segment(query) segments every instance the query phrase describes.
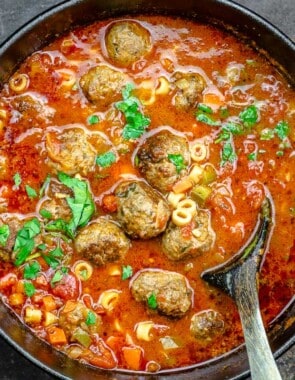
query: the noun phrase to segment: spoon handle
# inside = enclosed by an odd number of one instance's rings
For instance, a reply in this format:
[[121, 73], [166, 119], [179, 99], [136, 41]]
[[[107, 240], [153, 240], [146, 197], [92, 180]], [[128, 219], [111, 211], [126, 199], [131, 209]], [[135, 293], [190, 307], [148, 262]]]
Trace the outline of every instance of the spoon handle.
[[[247, 268], [244, 267], [237, 277], [239, 278], [235, 294], [235, 298], [243, 327], [246, 346], [251, 372], [251, 376], [252, 380], [282, 380], [270, 348], [260, 312], [255, 269], [250, 267], [255, 265], [252, 260], [246, 264]], [[241, 285], [246, 283], [249, 284], [246, 291], [243, 285]], [[248, 281], [244, 281], [246, 276], [248, 276]]]

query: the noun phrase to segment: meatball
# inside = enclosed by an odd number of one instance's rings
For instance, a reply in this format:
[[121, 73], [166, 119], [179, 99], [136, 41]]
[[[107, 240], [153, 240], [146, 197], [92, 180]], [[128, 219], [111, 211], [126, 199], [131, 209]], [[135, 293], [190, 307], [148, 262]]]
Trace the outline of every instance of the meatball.
[[156, 300], [156, 308], [158, 312], [171, 317], [181, 317], [190, 309], [192, 302], [192, 290], [189, 285], [188, 282], [184, 276], [175, 272], [149, 269], [138, 272], [140, 273], [134, 277], [131, 282], [131, 292], [136, 301], [149, 303], [150, 297], [154, 296]]
[[34, 123], [47, 121], [52, 119], [55, 113], [55, 109], [47, 105], [47, 98], [39, 96], [32, 92], [27, 95], [19, 95], [14, 98], [12, 103], [14, 107], [18, 112], [21, 118], [26, 122], [31, 123], [34, 119]]
[[43, 209], [49, 211], [53, 220], [62, 219], [68, 221], [71, 219], [72, 213], [66, 199], [73, 196], [72, 190], [56, 181], [52, 180], [51, 181], [47, 191], [47, 196], [45, 200], [40, 204], [40, 210]]
[[205, 80], [200, 74], [196, 73], [184, 73], [176, 72], [172, 78], [174, 82], [176, 89], [176, 94], [174, 98], [176, 108], [181, 109], [187, 109], [195, 106], [197, 102], [201, 99], [202, 92], [205, 87]]
[[137, 22], [131, 21], [121, 21], [113, 24], [107, 31], [105, 39], [106, 47], [109, 56], [112, 61], [120, 66], [126, 67], [129, 66], [150, 52], [152, 48], [151, 36], [148, 30], [146, 29]]
[[[94, 170], [96, 157], [98, 153], [92, 144], [88, 140], [88, 136], [82, 128], [75, 128], [73, 129], [66, 129], [58, 134], [52, 132], [46, 133], [46, 147], [48, 154], [48, 164], [57, 171], [62, 171], [70, 175], [80, 173], [84, 175], [93, 170]], [[97, 145], [103, 145], [104, 143], [103, 139], [99, 136], [97, 136]]]
[[9, 235], [7, 240], [6, 241], [5, 245], [0, 245], [0, 260], [2, 261], [9, 262], [13, 262], [15, 258], [13, 252], [13, 250], [17, 233], [23, 226], [25, 221], [23, 220], [18, 219], [16, 216], [12, 215], [5, 214], [5, 216], [1, 217], [0, 218], [0, 229], [1, 227], [2, 226], [7, 225], [9, 229]]
[[164, 231], [171, 214], [167, 201], [156, 191], [144, 182], [138, 181], [127, 181], [121, 183], [116, 189], [115, 193], [117, 205], [117, 218], [126, 233], [133, 238], [147, 239], [155, 237]]
[[[96, 334], [100, 331], [102, 322], [101, 317], [88, 308], [80, 301], [76, 302], [72, 301], [68, 301], [68, 302], [65, 306], [61, 311], [59, 317], [59, 324], [62, 328], [70, 342], [78, 342], [87, 347], [91, 345], [91, 340], [90, 335]], [[86, 322], [90, 314], [92, 318], [91, 323], [86, 324]]]
[[85, 74], [81, 77], [80, 81], [80, 85], [82, 89], [84, 94], [88, 100], [94, 103], [103, 110], [107, 108], [110, 104], [120, 99], [121, 97], [121, 92], [122, 88], [125, 83], [125, 75], [121, 72], [104, 65], [100, 65], [92, 68]]
[[175, 261], [188, 258], [189, 257], [195, 257], [210, 249], [213, 244], [215, 237], [215, 235], [211, 227], [210, 218], [209, 214], [204, 210], [197, 210], [197, 211], [192, 221], [189, 225], [182, 227], [177, 226], [171, 221], [163, 236], [162, 241], [162, 247], [164, 252], [169, 259]]
[[221, 314], [213, 310], [209, 309], [209, 310], [202, 311], [198, 313], [194, 314], [191, 320], [190, 331], [193, 336], [197, 339], [208, 341], [221, 334], [224, 332], [224, 322]]
[[120, 228], [115, 223], [105, 219], [101, 218], [98, 219], [82, 229], [77, 236], [75, 242], [75, 246], [77, 253], [88, 259], [98, 265], [102, 265], [108, 262], [112, 262], [123, 258], [127, 252], [130, 246], [129, 240]]
[[[137, 153], [138, 161], [138, 167], [141, 173], [146, 179], [151, 186], [164, 193], [169, 192], [178, 180], [187, 174], [187, 169], [190, 159], [189, 149], [187, 140], [166, 130], [163, 131], [148, 138], [140, 148]], [[174, 155], [182, 161], [182, 164], [178, 166], [173, 163], [172, 156], [168, 155]]]

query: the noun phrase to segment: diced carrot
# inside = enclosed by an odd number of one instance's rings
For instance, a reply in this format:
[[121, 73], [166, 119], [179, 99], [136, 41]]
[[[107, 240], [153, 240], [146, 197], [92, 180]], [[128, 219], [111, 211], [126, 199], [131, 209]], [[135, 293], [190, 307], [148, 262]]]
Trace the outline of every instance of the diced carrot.
[[141, 366], [142, 358], [142, 349], [139, 347], [123, 347], [122, 350], [124, 358], [129, 369], [135, 370], [139, 370]]
[[172, 189], [174, 193], [178, 194], [180, 193], [184, 193], [193, 187], [193, 184], [190, 178], [188, 177], [184, 177], [174, 185]]
[[205, 93], [203, 96], [203, 103], [209, 106], [214, 109], [217, 109], [224, 105], [224, 101], [221, 97], [221, 96], [215, 93]]
[[51, 327], [47, 329], [48, 337], [49, 342], [54, 345], [61, 344], [66, 344], [67, 342], [67, 341], [64, 330], [60, 328], [55, 326], [51, 326]]
[[77, 302], [75, 301], [68, 300], [65, 305], [63, 311], [63, 313], [67, 313], [73, 311], [76, 307], [77, 306]]
[[22, 293], [14, 293], [9, 296], [9, 301], [10, 305], [15, 306], [19, 306], [23, 304], [24, 302], [24, 294]]
[[117, 351], [120, 345], [122, 345], [123, 341], [124, 341], [122, 337], [114, 336], [112, 335], [108, 337], [106, 341], [107, 346], [111, 348], [112, 350]]
[[52, 295], [48, 295], [43, 297], [43, 301], [44, 307], [46, 311], [50, 311], [55, 310], [57, 306], [55, 301]]

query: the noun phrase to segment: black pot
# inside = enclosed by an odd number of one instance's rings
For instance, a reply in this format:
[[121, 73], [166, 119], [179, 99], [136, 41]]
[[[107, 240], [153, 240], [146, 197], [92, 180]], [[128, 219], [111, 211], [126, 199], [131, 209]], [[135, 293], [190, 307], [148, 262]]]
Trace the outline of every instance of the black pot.
[[[76, 26], [85, 24], [99, 19], [127, 14], [146, 13], [159, 13], [178, 16], [210, 22], [227, 29], [243, 38], [276, 62], [277, 67], [286, 76], [290, 83], [295, 84], [295, 44], [265, 20], [236, 4], [226, 0], [110, 0], [70, 0], [59, 5], [42, 14], [17, 31], [14, 35], [4, 42], [0, 48], [0, 87], [16, 69], [20, 63], [29, 55], [47, 44], [57, 36]], [[104, 371], [81, 364], [68, 358], [63, 354], [53, 349], [47, 344], [36, 338], [4, 305], [0, 302], [0, 334], [26, 357], [43, 369], [60, 378], [67, 379], [109, 379], [126, 380], [131, 378], [138, 379], [205, 379], [216, 380], [245, 378], [249, 373], [248, 361], [244, 345], [225, 355], [201, 364], [184, 369], [162, 372], [155, 375], [147, 375], [143, 373], [135, 373], [131, 371]], [[295, 345], [295, 298], [273, 323], [268, 333], [270, 342], [276, 358]], [[288, 380], [295, 379], [292, 367]]]

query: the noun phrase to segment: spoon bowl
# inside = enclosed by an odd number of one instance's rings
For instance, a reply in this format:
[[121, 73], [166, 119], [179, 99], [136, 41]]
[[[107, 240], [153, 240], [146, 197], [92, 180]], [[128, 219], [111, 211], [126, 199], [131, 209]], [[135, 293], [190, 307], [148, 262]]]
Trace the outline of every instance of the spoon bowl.
[[267, 196], [262, 204], [257, 224], [251, 237], [244, 247], [231, 259], [223, 264], [205, 271], [201, 274], [201, 278], [230, 295], [236, 303], [238, 308], [242, 324], [250, 367], [252, 380], [263, 380], [267, 379], [276, 380], [281, 380], [281, 377], [272, 354], [264, 327], [259, 307], [258, 290], [258, 279], [259, 271], [266, 249], [272, 222], [272, 214], [271, 201]]

